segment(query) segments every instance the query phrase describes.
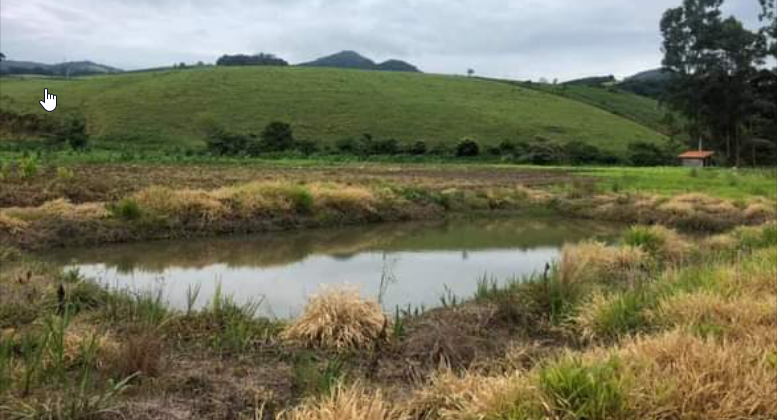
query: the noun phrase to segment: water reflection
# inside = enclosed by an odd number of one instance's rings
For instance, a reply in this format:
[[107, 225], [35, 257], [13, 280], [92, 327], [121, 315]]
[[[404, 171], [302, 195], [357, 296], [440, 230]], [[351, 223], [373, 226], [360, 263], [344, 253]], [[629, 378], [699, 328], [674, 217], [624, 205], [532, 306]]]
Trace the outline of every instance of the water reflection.
[[211, 298], [219, 282], [224, 293], [233, 294], [237, 301], [264, 298], [266, 312], [281, 317], [293, 316], [300, 311], [307, 296], [324, 284], [353, 284], [359, 286], [363, 294], [380, 297], [387, 310], [399, 306], [436, 306], [446, 286], [457, 295], [468, 296], [475, 291], [477, 279], [485, 274], [501, 279], [528, 274], [542, 269], [547, 262], [555, 258], [562, 244], [592, 237], [609, 237], [617, 230], [614, 226], [576, 220], [533, 218], [500, 217], [496, 218], [470, 218], [431, 222], [396, 224], [218, 238], [142, 243], [98, 248], [65, 250], [49, 255], [51, 262], [72, 266], [110, 286], [146, 290], [162, 287], [171, 306], [185, 308], [187, 288], [201, 286], [199, 306]]

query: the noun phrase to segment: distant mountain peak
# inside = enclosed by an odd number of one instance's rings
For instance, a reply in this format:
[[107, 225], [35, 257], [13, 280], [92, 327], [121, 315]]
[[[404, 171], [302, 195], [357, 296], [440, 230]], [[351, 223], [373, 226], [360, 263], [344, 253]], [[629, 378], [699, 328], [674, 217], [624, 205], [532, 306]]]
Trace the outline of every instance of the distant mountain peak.
[[346, 50], [330, 55], [308, 62], [299, 64], [299, 66], [310, 67], [326, 67], [367, 70], [399, 71], [408, 72], [419, 72], [418, 68], [406, 62], [399, 60], [391, 59], [379, 64], [355, 51], [351, 50]]

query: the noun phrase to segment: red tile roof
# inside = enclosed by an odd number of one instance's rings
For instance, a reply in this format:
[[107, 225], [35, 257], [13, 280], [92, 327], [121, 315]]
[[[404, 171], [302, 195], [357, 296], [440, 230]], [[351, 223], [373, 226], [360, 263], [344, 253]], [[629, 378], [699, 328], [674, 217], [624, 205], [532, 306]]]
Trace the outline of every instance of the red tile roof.
[[679, 159], [706, 159], [714, 156], [715, 152], [709, 151], [690, 151], [679, 155]]

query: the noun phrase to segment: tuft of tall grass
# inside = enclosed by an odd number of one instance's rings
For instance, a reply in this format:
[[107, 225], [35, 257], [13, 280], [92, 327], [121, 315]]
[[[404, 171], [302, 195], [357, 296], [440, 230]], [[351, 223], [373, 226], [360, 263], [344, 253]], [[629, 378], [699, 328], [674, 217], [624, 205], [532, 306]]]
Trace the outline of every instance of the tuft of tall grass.
[[673, 331], [658, 336], [638, 338], [616, 351], [631, 379], [632, 388], [629, 393], [629, 404], [632, 410], [644, 418], [709, 419], [741, 419], [764, 420], [777, 418], [777, 385], [774, 368], [769, 362], [767, 354], [774, 351], [773, 341], [769, 346], [744, 346], [740, 344], [700, 338], [681, 331]]
[[348, 386], [339, 383], [331, 393], [322, 397], [306, 401], [300, 406], [291, 410], [282, 412], [277, 416], [277, 420], [409, 420], [408, 416], [401, 410], [394, 407], [384, 397], [380, 391], [369, 391], [363, 385], [357, 384]]
[[653, 260], [648, 253], [638, 247], [628, 246], [616, 247], [593, 241], [588, 241], [573, 245], [566, 245], [562, 250], [562, 254], [558, 264], [557, 274], [562, 284], [569, 284], [591, 282], [606, 284], [632, 284], [641, 279], [652, 270]]
[[303, 313], [283, 334], [283, 338], [288, 341], [312, 347], [328, 348], [338, 350], [356, 349], [371, 345], [385, 336], [390, 323], [389, 319], [384, 315], [379, 304], [374, 301], [362, 299], [356, 289], [350, 287], [334, 288], [325, 287], [322, 292], [311, 297], [308, 301]]
[[608, 295], [601, 293], [595, 293], [585, 300], [578, 306], [578, 310], [572, 319], [575, 331], [585, 340], [595, 342], [613, 342], [627, 336], [647, 331], [652, 328], [649, 316], [649, 310], [656, 305], [656, 296], [646, 291], [627, 291]]
[[415, 419], [428, 419], [461, 420], [480, 418], [485, 419], [504, 419], [518, 420], [536, 418], [542, 418], [543, 413], [537, 389], [530, 384], [531, 378], [519, 373], [492, 377], [469, 373], [458, 375], [448, 369], [444, 369], [433, 376], [429, 384], [415, 391], [407, 404], [407, 412]]
[[293, 373], [294, 377], [293, 382], [296, 392], [305, 396], [316, 396], [327, 395], [336, 390], [338, 385], [344, 380], [347, 373], [346, 360], [340, 357], [336, 357], [326, 361], [323, 368], [319, 368], [316, 358], [311, 353], [303, 352], [296, 355], [293, 360]]
[[547, 400], [548, 410], [554, 418], [574, 420], [605, 420], [617, 418], [624, 418], [628, 409], [627, 400], [628, 385], [621, 371], [620, 361], [616, 358], [610, 358], [594, 361], [585, 361], [578, 357], [569, 356], [559, 360], [540, 370], [539, 375], [539, 386]]
[[624, 233], [622, 239], [623, 243], [629, 246], [641, 248], [656, 259], [662, 262], [673, 264], [679, 264], [685, 262], [689, 257], [692, 250], [691, 244], [679, 236], [676, 231], [668, 229], [662, 226], [633, 226]]

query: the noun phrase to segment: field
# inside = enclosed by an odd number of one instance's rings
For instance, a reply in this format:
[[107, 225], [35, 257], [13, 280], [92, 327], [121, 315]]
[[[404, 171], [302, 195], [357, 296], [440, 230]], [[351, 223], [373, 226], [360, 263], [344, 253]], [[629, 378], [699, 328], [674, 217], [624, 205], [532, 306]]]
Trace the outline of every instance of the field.
[[535, 84], [529, 85], [524, 84], [521, 86], [557, 95], [591, 105], [639, 123], [661, 133], [667, 133], [669, 129], [666, 118], [667, 110], [662, 108], [656, 100], [613, 88], [572, 85], [563, 85], [559, 86]]
[[405, 142], [424, 140], [430, 145], [441, 143], [452, 145], [466, 137], [474, 138], [484, 145], [494, 145], [504, 140], [530, 140], [537, 136], [562, 141], [579, 140], [613, 152], [622, 152], [629, 143], [636, 141], [661, 142], [665, 137], [642, 125], [587, 104], [534, 90], [511, 85], [461, 77], [383, 72], [370, 72], [307, 68], [209, 68], [80, 78], [71, 80], [1, 79], [2, 107], [27, 112], [44, 113], [37, 101], [45, 88], [58, 95], [59, 107], [55, 114], [84, 113], [90, 132], [101, 144], [122, 148], [201, 147], [203, 138], [202, 121], [213, 120], [235, 132], [260, 132], [271, 120], [290, 122], [298, 138], [330, 144], [339, 139], [359, 137], [367, 133], [379, 139], [393, 138]]
[[[775, 330], [774, 322], [777, 236], [775, 173], [763, 170], [535, 167], [473, 163], [398, 163], [241, 159], [141, 160], [117, 163], [100, 154], [54, 154], [37, 161], [15, 154], [4, 168], [0, 212], [2, 270], [0, 274], [0, 413], [7, 419], [165, 418], [374, 420], [526, 419], [623, 420], [640, 417], [686, 419], [774, 419]], [[41, 263], [38, 255], [54, 247], [255, 232], [308, 228], [449, 217], [474, 214], [540, 214], [635, 224], [612, 243], [587, 242], [564, 247], [558, 261], [546, 272], [500, 285], [481, 278], [474, 296], [443, 295], [438, 309], [411, 308], [389, 314], [351, 289], [333, 289], [312, 298], [299, 318], [287, 321], [256, 316], [261, 301], [241, 306], [218, 291], [201, 309], [192, 309], [200, 291], [187, 291], [190, 308], [181, 312], [166, 307], [160, 294], [106, 290], [81, 274]]]
[[[486, 144], [541, 135], [561, 141], [581, 140], [618, 154], [633, 140], [662, 141], [660, 117], [654, 102], [611, 91], [571, 87], [563, 94], [468, 78], [312, 69], [258, 69], [236, 68], [142, 73], [44, 82], [60, 99], [63, 112], [84, 111], [93, 141], [86, 150], [66, 150], [31, 142], [0, 150], [0, 297], [0, 417], [12, 419], [163, 419], [176, 418], [280, 420], [627, 420], [635, 418], [691, 420], [777, 419], [775, 398], [777, 278], [777, 171], [765, 169], [522, 166], [492, 155], [476, 157], [315, 155], [303, 159], [291, 154], [265, 157], [217, 156], [183, 150], [203, 147], [198, 122], [211, 117], [236, 132], [258, 132], [273, 118], [291, 122], [299, 136], [327, 143], [368, 132], [376, 136], [451, 143], [468, 135]], [[132, 242], [160, 268], [180, 253], [143, 245], [165, 239], [213, 241], [173, 262], [195, 272], [212, 261], [240, 271], [244, 255], [237, 252], [243, 234], [258, 234], [259, 248], [247, 248], [252, 257], [282, 265], [300, 262], [318, 246], [346, 264], [357, 250], [397, 234], [397, 225], [382, 222], [440, 221], [475, 231], [489, 248], [493, 234], [531, 236], [532, 229], [509, 230], [496, 222], [479, 231], [468, 217], [537, 216], [564, 234], [559, 221], [619, 230], [612, 238], [564, 244], [542, 272], [510, 279], [472, 278], [472, 295], [441, 294], [438, 305], [389, 309], [346, 286], [335, 286], [310, 297], [301, 315], [287, 320], [263, 315], [261, 297], [241, 303], [220, 289], [201, 297], [199, 286], [187, 288], [185, 307], [170, 307], [162, 293], [105, 287], [98, 279], [43, 261], [58, 248], [89, 247], [90, 256], [132, 273], [133, 259], [102, 245]], [[2, 80], [3, 103], [34, 113], [42, 80]], [[333, 240], [347, 228], [375, 224], [375, 231], [337, 246]], [[318, 229], [323, 241], [302, 237], [295, 245], [277, 231]], [[380, 283], [393, 276], [384, 268]], [[406, 234], [418, 238], [417, 225]]]

